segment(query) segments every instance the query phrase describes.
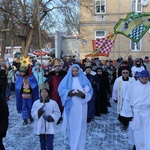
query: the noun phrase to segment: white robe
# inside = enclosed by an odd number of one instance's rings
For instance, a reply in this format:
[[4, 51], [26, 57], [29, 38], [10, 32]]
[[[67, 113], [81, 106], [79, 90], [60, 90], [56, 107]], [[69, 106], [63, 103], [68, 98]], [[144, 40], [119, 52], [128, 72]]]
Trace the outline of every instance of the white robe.
[[145, 69], [143, 66], [139, 67], [134, 66], [131, 68], [132, 76], [134, 77], [136, 72], [141, 72], [142, 70], [146, 70]]
[[45, 104], [45, 111], [44, 113], [46, 116], [51, 115], [54, 120], [53, 122], [49, 122], [45, 121], [44, 117], [43, 119], [43, 114], [39, 119], [38, 116], [38, 111], [43, 105], [44, 104], [39, 101], [41, 100], [36, 100], [33, 104], [31, 111], [31, 114], [34, 119], [34, 134], [38, 135], [43, 134], [54, 134], [55, 132], [55, 125], [60, 117], [61, 115], [58, 105], [55, 101], [50, 99], [50, 101], [46, 103]]
[[118, 101], [117, 106], [117, 112], [119, 115], [122, 108], [123, 103], [127, 89], [128, 85], [135, 79], [131, 78], [130, 76], [128, 81], [123, 81], [122, 76], [121, 76], [119, 77], [115, 80], [115, 82], [113, 86], [112, 99], [113, 99]]
[[91, 98], [92, 96], [89, 92], [88, 94], [89, 88], [88, 86], [82, 88], [79, 82], [78, 77], [73, 77], [73, 81], [72, 85], [74, 86], [71, 88], [76, 90], [78, 89], [85, 93], [85, 97], [84, 99], [79, 97], [75, 96], [72, 97], [73, 104], [71, 108], [70, 109], [68, 120], [67, 119], [66, 113], [64, 111], [64, 115], [63, 126], [65, 126], [67, 122], [67, 127], [68, 131], [69, 141], [70, 149], [73, 150], [84, 150], [85, 148], [86, 134], [86, 130], [87, 112], [87, 103]]
[[129, 144], [137, 145], [136, 146], [136, 150], [150, 150], [150, 82], [149, 82], [146, 84], [140, 84], [142, 83], [138, 80], [139, 81], [134, 81], [129, 87], [126, 94], [123, 107], [121, 113], [122, 116], [129, 117], [133, 117], [132, 121], [130, 121], [129, 128]]

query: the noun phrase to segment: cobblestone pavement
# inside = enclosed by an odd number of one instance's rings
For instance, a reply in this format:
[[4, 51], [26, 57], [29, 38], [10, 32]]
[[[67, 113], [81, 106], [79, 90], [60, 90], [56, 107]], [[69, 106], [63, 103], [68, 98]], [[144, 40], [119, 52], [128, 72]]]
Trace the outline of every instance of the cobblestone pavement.
[[[101, 117], [95, 117], [91, 122], [87, 124], [87, 135], [86, 146], [86, 150], [131, 150], [131, 146], [128, 144], [127, 139], [127, 131], [122, 130], [122, 126], [117, 119], [116, 108], [116, 104], [113, 102], [111, 102], [112, 107], [109, 108], [109, 112], [106, 116], [106, 114], [102, 114]], [[9, 120], [9, 128], [7, 134], [7, 135], [4, 139], [4, 143], [6, 150], [40, 150], [39, 141], [39, 137], [34, 135], [33, 134], [33, 124], [35, 123], [30, 123], [25, 126], [22, 125], [22, 122], [21, 115], [17, 113], [16, 108], [15, 97], [13, 94], [8, 102], [9, 109], [10, 113]], [[54, 150], [69, 150], [68, 145], [66, 142], [64, 145], [64, 142], [61, 130], [61, 122], [60, 124], [56, 126], [56, 131], [54, 141]]]

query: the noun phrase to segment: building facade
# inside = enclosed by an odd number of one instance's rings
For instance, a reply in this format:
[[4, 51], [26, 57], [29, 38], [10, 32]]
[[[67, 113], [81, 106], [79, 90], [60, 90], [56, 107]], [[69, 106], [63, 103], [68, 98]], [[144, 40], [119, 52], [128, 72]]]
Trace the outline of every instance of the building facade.
[[76, 59], [79, 59], [80, 55], [79, 57], [80, 43], [80, 41], [77, 35], [63, 35], [62, 33], [58, 32], [56, 32], [55, 35], [55, 57], [58, 58], [62, 58], [69, 57], [71, 59], [74, 55]]
[[[119, 20], [121, 18], [125, 18], [129, 12], [149, 12], [150, 8], [150, 3], [148, 3], [148, 0], [80, 0], [81, 5], [80, 6], [80, 59], [86, 58], [85, 57], [85, 56], [93, 51], [92, 44], [92, 40], [93, 40], [107, 36], [114, 32], [114, 27]], [[146, 56], [150, 56], [150, 32], [147, 32], [139, 42], [137, 43], [132, 42], [131, 40], [120, 34], [119, 33], [115, 41], [115, 44], [110, 54], [109, 58], [104, 57], [100, 56], [102, 60], [110, 59], [115, 60], [121, 57], [125, 59], [130, 55], [132, 55], [133, 59], [137, 58], [138, 57], [144, 58]], [[84, 7], [87, 6], [89, 7]]]

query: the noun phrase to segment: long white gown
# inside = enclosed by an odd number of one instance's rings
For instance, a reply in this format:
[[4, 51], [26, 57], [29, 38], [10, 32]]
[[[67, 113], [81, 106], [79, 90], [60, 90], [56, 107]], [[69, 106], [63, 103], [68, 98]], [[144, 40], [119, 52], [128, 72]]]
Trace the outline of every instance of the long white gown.
[[84, 150], [85, 148], [86, 134], [86, 130], [87, 112], [87, 103], [91, 98], [92, 96], [89, 92], [88, 94], [89, 88], [88, 86], [82, 88], [79, 82], [78, 77], [73, 77], [72, 89], [76, 90], [78, 89], [82, 91], [86, 95], [84, 99], [79, 97], [75, 96], [72, 97], [73, 104], [71, 108], [70, 107], [70, 111], [68, 119], [65, 117], [67, 117], [65, 112], [64, 114], [64, 118], [63, 125], [65, 125], [65, 120], [66, 120], [68, 131], [69, 141], [70, 149], [73, 150]]
[[129, 87], [125, 98], [123, 107], [121, 113], [122, 116], [129, 117], [133, 117], [132, 121], [130, 121], [129, 128], [129, 144], [137, 145], [136, 146], [136, 150], [150, 150], [150, 82], [146, 83], [148, 84], [143, 84], [139, 81], [134, 81]]

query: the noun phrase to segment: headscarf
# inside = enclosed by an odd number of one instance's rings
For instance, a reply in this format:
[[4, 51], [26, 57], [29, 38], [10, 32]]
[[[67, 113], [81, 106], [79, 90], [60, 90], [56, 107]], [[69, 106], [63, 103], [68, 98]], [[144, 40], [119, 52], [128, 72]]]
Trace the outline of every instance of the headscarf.
[[90, 90], [89, 91], [90, 94], [93, 94], [93, 90], [90, 82], [85, 75], [78, 64], [73, 64], [69, 69], [69, 70], [65, 77], [63, 78], [58, 87], [58, 91], [60, 98], [61, 96], [62, 105], [64, 106], [67, 116], [69, 113], [70, 107], [71, 107], [73, 103], [71, 97], [68, 97], [68, 93], [71, 89], [72, 91], [72, 85], [73, 79], [72, 72], [73, 68], [78, 68], [79, 72], [78, 70], [78, 78], [80, 83], [83, 88], [86, 86], [88, 86]]

